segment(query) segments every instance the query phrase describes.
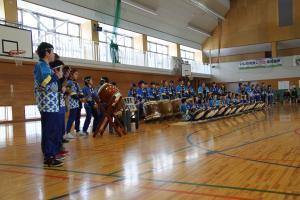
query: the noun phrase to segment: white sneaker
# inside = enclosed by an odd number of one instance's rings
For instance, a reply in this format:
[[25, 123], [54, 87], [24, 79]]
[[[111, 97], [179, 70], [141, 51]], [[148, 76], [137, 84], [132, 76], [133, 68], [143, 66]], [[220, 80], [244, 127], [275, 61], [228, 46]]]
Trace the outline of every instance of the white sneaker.
[[86, 134], [84, 132], [80, 131], [78, 131], [77, 134], [79, 136], [86, 136]]
[[70, 132], [66, 134], [66, 139], [75, 139], [75, 136], [71, 133]]

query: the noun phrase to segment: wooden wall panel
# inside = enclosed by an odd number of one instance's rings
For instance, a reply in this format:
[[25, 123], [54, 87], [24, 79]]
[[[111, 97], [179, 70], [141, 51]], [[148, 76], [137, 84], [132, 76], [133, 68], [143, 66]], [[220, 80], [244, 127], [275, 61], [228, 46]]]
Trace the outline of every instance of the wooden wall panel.
[[[293, 1], [294, 5], [294, 23], [292, 26], [280, 27], [278, 25], [278, 0], [231, 0], [231, 7], [226, 16], [226, 20], [222, 21], [222, 37], [221, 48], [240, 46], [263, 43], [270, 43], [276, 41], [288, 40], [298, 38], [300, 38], [300, 15], [297, 11], [300, 7], [300, 1], [296, 0]], [[207, 39], [203, 46], [203, 50], [218, 49], [218, 34], [219, 28], [216, 28], [213, 34], [213, 36]]]

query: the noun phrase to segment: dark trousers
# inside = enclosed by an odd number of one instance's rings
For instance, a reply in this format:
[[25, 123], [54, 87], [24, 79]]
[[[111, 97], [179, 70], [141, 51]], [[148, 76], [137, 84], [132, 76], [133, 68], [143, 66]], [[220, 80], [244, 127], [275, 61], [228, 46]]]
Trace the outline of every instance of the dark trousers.
[[268, 100], [268, 105], [272, 105], [273, 103], [273, 96], [271, 95], [269, 95], [267, 96]]
[[63, 137], [65, 133], [65, 118], [66, 108], [64, 107], [60, 107], [59, 116], [59, 118], [57, 122], [59, 125], [59, 132], [60, 136], [58, 137], [60, 137], [59, 142], [59, 147], [58, 151], [61, 151], [63, 146], [62, 139], [63, 141]]
[[97, 110], [93, 108], [90, 106], [85, 106], [86, 113], [86, 117], [83, 128], [83, 132], [87, 132], [88, 128], [90, 124], [92, 116], [94, 118], [93, 123], [93, 133], [95, 130], [97, 125], [97, 121], [98, 115]]
[[55, 156], [58, 152], [59, 146], [60, 134], [59, 130], [60, 126], [56, 123], [58, 123], [59, 116], [59, 112], [41, 112], [41, 116], [42, 134], [42, 138], [41, 145], [45, 160]]
[[75, 109], [70, 109], [69, 113], [69, 117], [67, 123], [66, 131], [69, 133], [71, 130], [71, 128], [74, 121], [75, 123], [75, 128], [76, 132], [80, 131], [80, 121], [81, 109], [79, 108], [73, 108]]

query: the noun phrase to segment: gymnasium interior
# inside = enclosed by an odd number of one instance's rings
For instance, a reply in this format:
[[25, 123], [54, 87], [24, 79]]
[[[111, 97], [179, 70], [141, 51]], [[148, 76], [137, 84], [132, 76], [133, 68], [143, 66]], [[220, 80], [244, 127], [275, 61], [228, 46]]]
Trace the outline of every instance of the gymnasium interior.
[[[194, 199], [209, 200], [214, 199], [251, 200], [300, 200], [300, 16], [300, 0], [0, 0], [0, 184], [0, 199], [123, 199], [133, 200]], [[59, 111], [46, 111], [40, 106], [42, 95], [47, 93], [50, 83], [56, 85], [48, 91], [56, 90]], [[44, 88], [43, 82], [39, 85], [36, 72], [39, 67], [47, 70], [51, 77]], [[62, 111], [60, 96], [65, 102], [62, 118], [46, 118]], [[76, 100], [80, 106], [76, 108], [76, 119], [72, 121], [73, 112], [71, 102]], [[62, 65], [71, 71], [61, 74], [64, 83], [60, 84], [59, 70], [63, 70]], [[40, 51], [44, 43], [48, 45], [42, 57]], [[56, 153], [48, 156], [48, 144]], [[74, 94], [72, 83], [77, 84], [78, 94]], [[50, 107], [53, 101], [43, 106]], [[49, 134], [54, 135], [57, 139], [50, 138]], [[86, 86], [88, 94], [83, 93]]]

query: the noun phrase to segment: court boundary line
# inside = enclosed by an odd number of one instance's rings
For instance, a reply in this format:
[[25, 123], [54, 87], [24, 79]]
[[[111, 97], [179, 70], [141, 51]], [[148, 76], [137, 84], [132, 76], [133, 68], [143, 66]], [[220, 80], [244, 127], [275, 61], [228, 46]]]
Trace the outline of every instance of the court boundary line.
[[[242, 197], [223, 195], [217, 195], [208, 193], [198, 192], [180, 190], [172, 189], [166, 189], [162, 188], [165, 184], [158, 187], [150, 186], [137, 186], [138, 188], [147, 190], [162, 191], [176, 193], [191, 195], [196, 195], [209, 196], [219, 198], [224, 198], [229, 199], [227, 198], [238, 200], [253, 200], [255, 199], [251, 199]], [[0, 169], [0, 171], [8, 173], [19, 174], [23, 174], [27, 175], [43, 177], [57, 179], [61, 179], [65, 181], [69, 180], [69, 177], [65, 176], [50, 175], [31, 172], [23, 172], [15, 170], [5, 169]], [[97, 183], [98, 185], [91, 186], [91, 187], [83, 191], [85, 192], [108, 185], [113, 184], [115, 184], [125, 179], [118, 179], [113, 181], [108, 182], [98, 181], [93, 181], [89, 180], [93, 183]], [[69, 196], [77, 194], [81, 192], [81, 189], [77, 189], [77, 190], [57, 196], [48, 198], [52, 200], [59, 199]], [[82, 178], [75, 178], [75, 180], [73, 176], [73, 180], [78, 181], [82, 181]]]
[[[257, 120], [248, 124], [245, 126], [240, 127], [239, 129], [243, 129], [258, 123], [261, 123], [267, 121], [266, 116], [265, 119], [261, 120]], [[182, 151], [190, 148], [195, 147], [192, 145], [188, 145], [190, 146], [185, 146], [168, 153], [168, 155]], [[229, 135], [233, 133], [237, 129], [233, 129], [233, 130], [227, 132], [223, 134], [218, 135], [215, 137], [213, 138], [217, 138]], [[113, 175], [121, 172], [125, 169], [123, 168], [121, 168], [121, 169], [114, 171], [108, 174]], [[148, 162], [152, 161], [154, 159], [152, 158], [141, 162], [137, 164], [139, 166]], [[188, 135], [197, 133], [203, 129], [198, 129], [189, 134]], [[206, 140], [199, 143], [199, 144], [204, 143], [209, 141], [211, 139], [206, 139]]]
[[[296, 193], [292, 192], [292, 193], [277, 191], [272, 190], [268, 190], [252, 188], [247, 188], [231, 186], [219, 185], [210, 184], [202, 183], [197, 183], [185, 181], [164, 180], [160, 179], [155, 179], [139, 177], [141, 180], [153, 182], [163, 183], [172, 184], [187, 185], [191, 185], [199, 187], [218, 188], [235, 190], [246, 191], [256, 192], [265, 193], [269, 193], [281, 195], [300, 196], [300, 193]], [[69, 172], [72, 173], [83, 174], [96, 175], [110, 177], [122, 178], [123, 181], [125, 177], [125, 176], [116, 175], [112, 175], [100, 173], [92, 172], [87, 172], [75, 170], [59, 169], [50, 168], [46, 168], [42, 167], [25, 165], [9, 164], [0, 163], [0, 166], [10, 166], [24, 168], [37, 169], [53, 171]]]

